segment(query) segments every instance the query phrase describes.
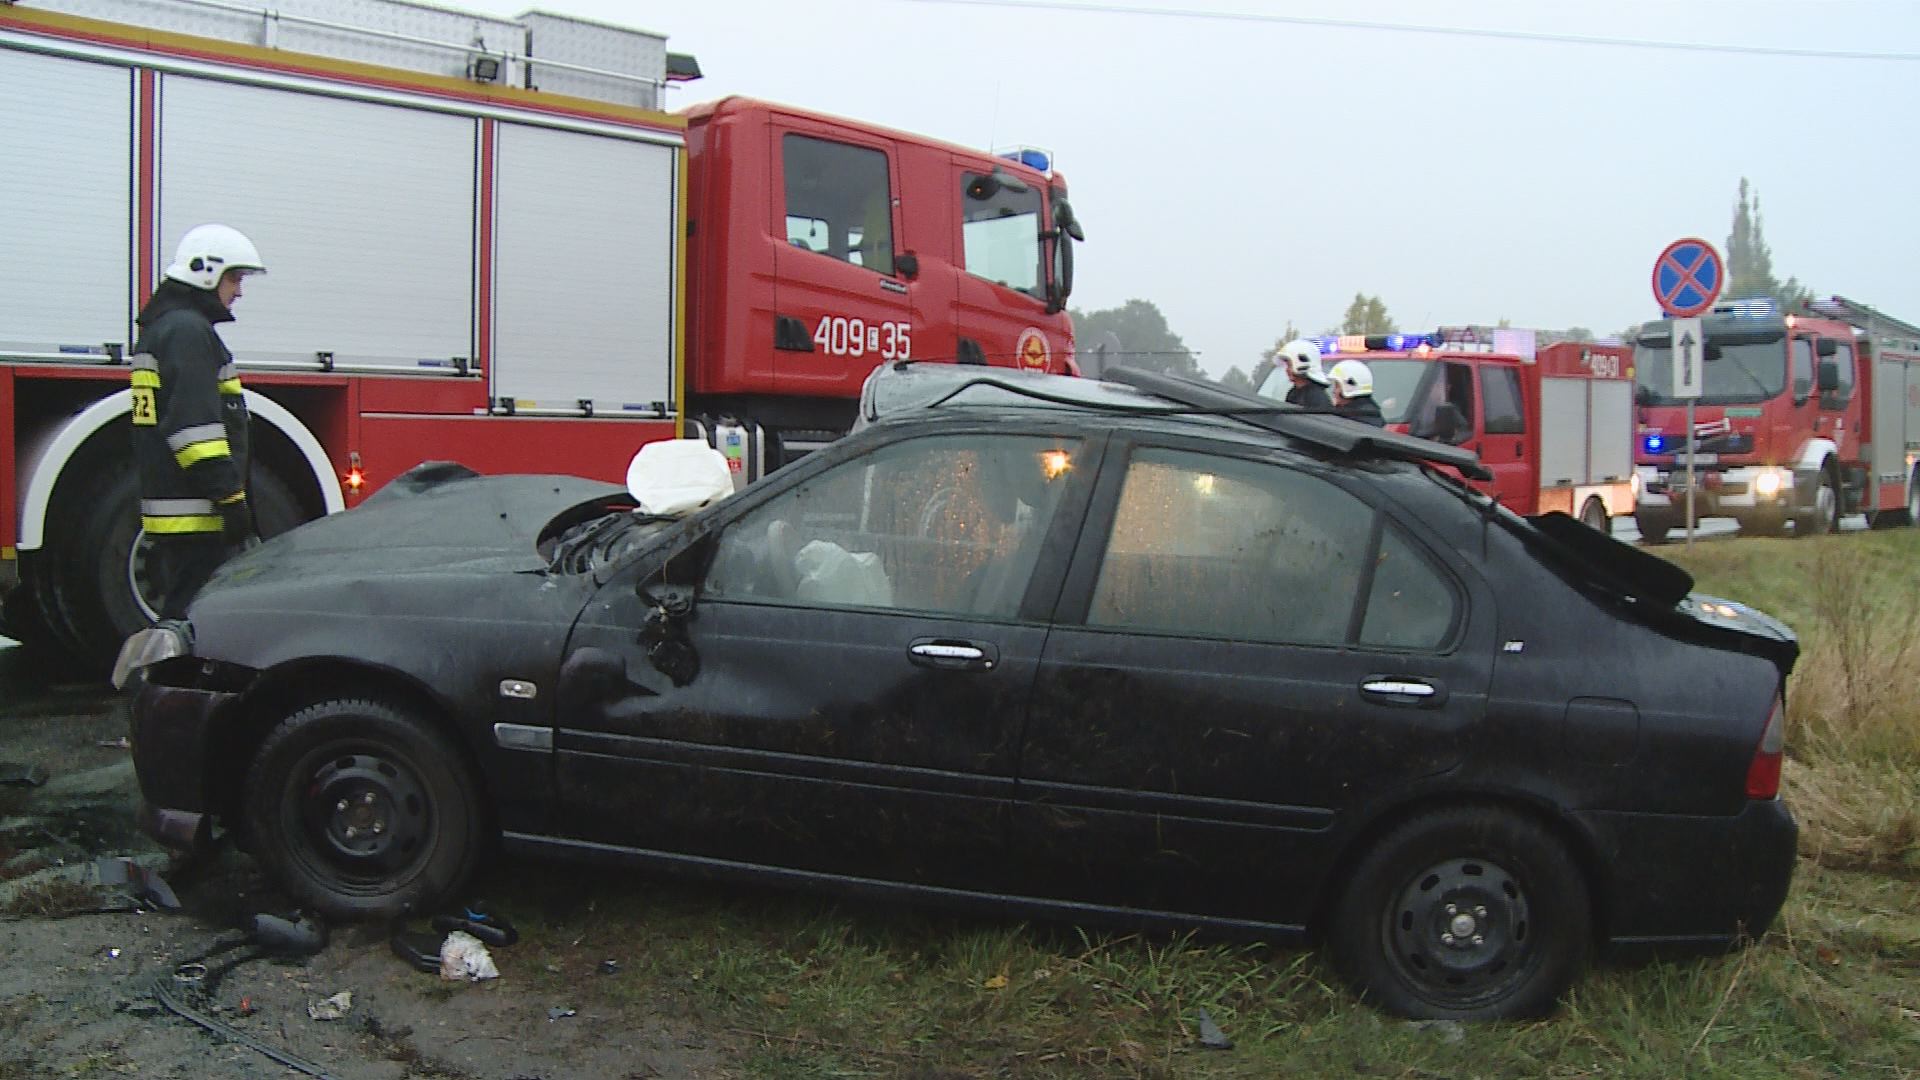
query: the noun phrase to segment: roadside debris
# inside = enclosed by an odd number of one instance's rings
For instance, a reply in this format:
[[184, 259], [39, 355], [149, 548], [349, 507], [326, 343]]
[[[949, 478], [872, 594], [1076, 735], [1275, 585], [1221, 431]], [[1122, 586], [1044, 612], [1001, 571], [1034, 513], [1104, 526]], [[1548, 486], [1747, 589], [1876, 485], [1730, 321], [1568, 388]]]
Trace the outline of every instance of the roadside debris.
[[577, 1010], [571, 1007], [555, 1006], [548, 1010], [548, 1020], [551, 1022], [563, 1018], [573, 1017], [577, 1015]]
[[499, 977], [499, 972], [485, 944], [471, 934], [457, 930], [448, 934], [440, 949], [440, 977], [450, 981], [479, 981]]
[[249, 930], [250, 939], [265, 952], [292, 957], [311, 956], [324, 949], [328, 940], [328, 931], [325, 923], [303, 915], [290, 919], [263, 913], [253, 916]]
[[136, 900], [149, 902], [162, 910], [177, 911], [181, 906], [176, 894], [157, 871], [131, 858], [123, 856], [108, 856], [96, 860], [93, 867], [96, 883], [105, 888], [121, 891]]
[[323, 1000], [308, 1002], [307, 1011], [310, 1018], [316, 1021], [331, 1021], [341, 1019], [351, 1010], [353, 996], [351, 990], [343, 990]]
[[1214, 1021], [1206, 1009], [1202, 1008], [1198, 1010], [1200, 1045], [1208, 1049], [1229, 1050], [1235, 1046], [1233, 1042]]
[[610, 975], [617, 974], [620, 969], [620, 961], [611, 957], [600, 962], [598, 969], [601, 974], [606, 975]]

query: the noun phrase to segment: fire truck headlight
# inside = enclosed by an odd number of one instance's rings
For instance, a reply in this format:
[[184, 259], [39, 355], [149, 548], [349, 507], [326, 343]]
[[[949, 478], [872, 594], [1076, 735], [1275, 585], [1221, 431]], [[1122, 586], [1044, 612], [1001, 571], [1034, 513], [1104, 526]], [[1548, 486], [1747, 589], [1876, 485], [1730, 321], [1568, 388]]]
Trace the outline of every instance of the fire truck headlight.
[[1754, 482], [1754, 491], [1759, 497], [1769, 498], [1776, 497], [1783, 486], [1781, 470], [1769, 469], [1759, 473]]

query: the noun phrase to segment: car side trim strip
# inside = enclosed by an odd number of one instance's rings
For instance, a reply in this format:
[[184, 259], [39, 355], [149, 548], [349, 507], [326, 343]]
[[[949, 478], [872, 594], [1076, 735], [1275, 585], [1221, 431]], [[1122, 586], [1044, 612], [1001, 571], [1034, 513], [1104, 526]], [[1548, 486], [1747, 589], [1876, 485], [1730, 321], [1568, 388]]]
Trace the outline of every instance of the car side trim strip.
[[713, 880], [780, 883], [824, 888], [847, 895], [881, 897], [913, 896], [965, 907], [989, 906], [996, 909], [1011, 904], [1026, 912], [1080, 922], [1094, 916], [1150, 927], [1252, 930], [1277, 937], [1297, 938], [1305, 934], [1304, 925], [1240, 919], [1198, 917], [1161, 911], [1007, 894], [976, 892], [945, 887], [892, 882], [861, 877], [801, 870], [559, 837], [505, 831], [501, 835], [507, 851], [537, 853], [656, 867]]

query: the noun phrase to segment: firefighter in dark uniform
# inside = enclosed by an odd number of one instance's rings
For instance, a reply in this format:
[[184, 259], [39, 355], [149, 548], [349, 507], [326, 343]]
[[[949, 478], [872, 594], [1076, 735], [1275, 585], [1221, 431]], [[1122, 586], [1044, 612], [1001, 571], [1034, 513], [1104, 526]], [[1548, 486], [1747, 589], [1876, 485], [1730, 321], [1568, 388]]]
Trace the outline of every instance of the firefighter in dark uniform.
[[150, 541], [149, 574], [161, 618], [183, 618], [188, 603], [225, 559], [256, 539], [246, 488], [248, 472], [248, 413], [233, 358], [214, 326], [234, 319], [230, 309], [242, 291], [242, 278], [266, 269], [249, 238], [226, 225], [208, 224], [187, 231], [161, 284], [139, 314], [131, 377], [133, 452], [140, 476], [140, 523]]
[[1373, 397], [1373, 377], [1367, 365], [1356, 359], [1346, 359], [1335, 364], [1328, 373], [1333, 392], [1333, 403], [1335, 412], [1377, 427], [1385, 427], [1382, 411]]
[[1332, 404], [1327, 388], [1329, 381], [1321, 366], [1321, 354], [1318, 346], [1309, 339], [1297, 339], [1282, 346], [1275, 359], [1285, 366], [1292, 385], [1285, 397], [1287, 403], [1311, 409], [1329, 409]]

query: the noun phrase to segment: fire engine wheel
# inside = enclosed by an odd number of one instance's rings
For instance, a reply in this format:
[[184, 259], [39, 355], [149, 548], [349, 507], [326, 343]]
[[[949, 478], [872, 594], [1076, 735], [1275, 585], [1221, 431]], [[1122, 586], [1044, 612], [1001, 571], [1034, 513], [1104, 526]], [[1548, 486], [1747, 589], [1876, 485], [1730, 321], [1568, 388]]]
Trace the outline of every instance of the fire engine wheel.
[[[130, 467], [102, 467], [78, 495], [55, 508], [48, 536], [62, 538], [61, 553], [45, 582], [72, 635], [69, 643], [81, 663], [102, 670], [111, 664], [124, 637], [154, 621], [155, 608], [146, 579], [146, 543], [138, 521], [138, 474]], [[304, 520], [299, 504], [285, 483], [263, 470], [254, 470], [250, 493], [257, 526], [264, 537], [283, 532]]]
[[1582, 507], [1579, 520], [1584, 524], [1605, 535], [1610, 534], [1611, 528], [1609, 515], [1603, 502], [1597, 497], [1590, 496]]
[[1915, 474], [1910, 480], [1907, 504], [1907, 524], [1911, 526], [1920, 526], [1920, 470], [1916, 470]]
[[1675, 523], [1667, 518], [1643, 513], [1637, 514], [1635, 519], [1643, 544], [1650, 545], [1657, 545], [1666, 543]]
[[1838, 490], [1830, 472], [1822, 471], [1813, 506], [1804, 514], [1796, 518], [1795, 530], [1796, 536], [1836, 533], [1839, 529], [1839, 505]]

